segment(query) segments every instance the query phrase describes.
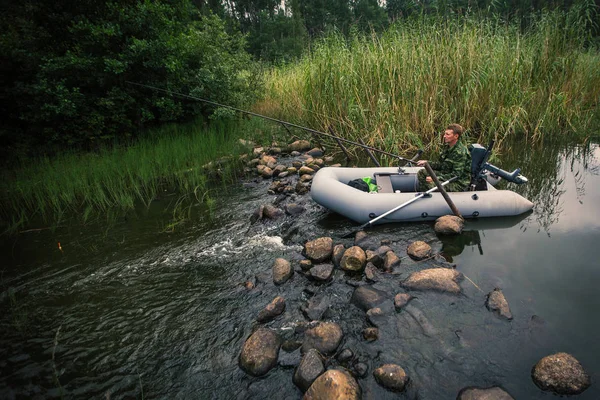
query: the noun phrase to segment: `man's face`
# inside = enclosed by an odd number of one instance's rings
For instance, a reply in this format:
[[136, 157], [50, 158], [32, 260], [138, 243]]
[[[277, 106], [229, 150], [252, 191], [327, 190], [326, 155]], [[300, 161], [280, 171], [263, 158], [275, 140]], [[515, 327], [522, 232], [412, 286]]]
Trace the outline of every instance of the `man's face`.
[[450, 146], [451, 146], [455, 145], [458, 140], [459, 136], [459, 135], [454, 133], [451, 129], [449, 129], [444, 131], [444, 143], [449, 145]]

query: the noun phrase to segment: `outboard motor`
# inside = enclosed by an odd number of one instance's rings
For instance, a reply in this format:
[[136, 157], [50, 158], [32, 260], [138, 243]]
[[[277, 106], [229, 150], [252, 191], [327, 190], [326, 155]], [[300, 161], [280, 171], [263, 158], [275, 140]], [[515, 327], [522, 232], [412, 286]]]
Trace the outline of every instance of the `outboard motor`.
[[491, 178], [497, 178], [494, 183], [503, 178], [512, 183], [521, 184], [528, 182], [528, 179], [519, 173], [522, 171], [518, 168], [510, 173], [499, 168], [487, 162], [491, 153], [494, 143], [493, 139], [487, 149], [479, 144], [475, 144], [469, 145], [472, 161], [472, 176], [470, 190], [486, 190], [487, 185], [485, 181]]

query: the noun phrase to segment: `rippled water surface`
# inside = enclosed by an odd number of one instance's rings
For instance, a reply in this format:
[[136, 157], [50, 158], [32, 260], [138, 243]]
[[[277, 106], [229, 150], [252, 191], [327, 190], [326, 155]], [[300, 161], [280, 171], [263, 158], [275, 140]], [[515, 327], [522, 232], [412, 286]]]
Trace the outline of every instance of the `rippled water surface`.
[[[374, 241], [391, 239], [391, 246], [402, 258], [410, 241], [425, 240], [465, 275], [462, 296], [420, 292], [403, 312], [389, 314], [381, 325], [379, 341], [365, 343], [360, 333], [368, 325], [364, 312], [348, 302], [355, 286], [365, 281], [337, 270], [333, 283], [319, 286], [298, 273], [285, 285], [275, 288], [270, 275], [274, 258], [285, 257], [297, 265], [305, 241], [328, 235], [337, 243], [352, 244], [352, 240], [340, 237], [357, 225], [321, 208], [304, 195], [281, 201], [302, 203], [307, 209], [300, 217], [250, 224], [250, 217], [259, 205], [275, 201], [275, 196], [267, 195], [268, 181], [242, 182], [220, 191], [212, 218], [203, 210], [195, 210], [193, 223], [172, 233], [162, 232], [166, 222], [159, 203], [144, 216], [121, 221], [115, 225], [70, 226], [21, 234], [2, 243], [3, 254], [0, 329], [0, 398], [296, 398], [303, 396], [291, 381], [298, 352], [280, 354], [281, 364], [262, 378], [252, 378], [239, 369], [237, 360], [242, 344], [256, 326], [256, 314], [278, 294], [286, 297], [286, 313], [267, 325], [288, 340], [302, 340], [294, 328], [305, 319], [300, 309], [312, 295], [326, 296], [331, 306], [325, 318], [339, 323], [345, 334], [341, 348], [351, 348], [357, 356], [353, 362], [367, 364], [370, 372], [359, 380], [364, 398], [454, 399], [462, 387], [500, 385], [518, 399], [550, 398], [536, 387], [530, 376], [531, 367], [542, 357], [562, 350], [575, 356], [592, 377], [593, 385], [577, 399], [600, 399], [600, 346], [597, 341], [600, 273], [596, 253], [600, 237], [600, 148], [595, 145], [561, 148], [549, 145], [535, 152], [515, 151], [503, 160], [505, 170], [521, 166], [531, 184], [516, 189], [536, 203], [533, 213], [517, 218], [471, 221], [461, 237], [438, 238], [429, 223], [383, 225], [368, 232]], [[411, 378], [410, 389], [400, 395], [387, 392], [374, 382], [372, 370], [389, 361], [401, 365]], [[401, 291], [400, 282], [411, 272], [437, 265], [435, 260], [417, 263], [405, 258], [393, 274], [381, 274], [374, 286], [392, 296]], [[496, 287], [502, 288], [515, 318], [511, 322], [500, 319], [485, 309], [485, 295]], [[256, 282], [256, 288], [248, 291], [243, 285], [247, 281]]]

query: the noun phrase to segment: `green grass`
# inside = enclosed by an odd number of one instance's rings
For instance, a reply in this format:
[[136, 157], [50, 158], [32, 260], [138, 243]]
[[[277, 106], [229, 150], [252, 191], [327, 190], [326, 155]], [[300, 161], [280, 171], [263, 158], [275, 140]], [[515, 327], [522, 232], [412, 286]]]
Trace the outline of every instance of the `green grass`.
[[215, 123], [209, 128], [203, 128], [201, 123], [167, 125], [146, 134], [138, 141], [128, 146], [107, 149], [94, 153], [69, 153], [50, 158], [46, 157], [34, 160], [22, 160], [16, 169], [2, 172], [0, 210], [1, 224], [11, 232], [21, 229], [33, 219], [57, 225], [64, 219], [76, 217], [83, 223], [100, 215], [131, 210], [141, 206], [148, 207], [152, 201], [166, 192], [175, 193], [179, 196], [174, 209], [179, 222], [185, 216], [183, 204], [187, 201], [200, 202], [210, 207], [213, 202], [209, 194], [208, 181], [232, 181], [240, 171], [238, 155], [249, 151], [237, 140], [242, 137], [266, 140], [263, 135], [269, 131], [262, 128], [261, 122], [254, 119], [246, 122]]
[[354, 140], [361, 138], [371, 145], [394, 153], [431, 145], [430, 150], [435, 150], [440, 143], [435, 136], [449, 123], [458, 122], [467, 128], [470, 141], [486, 142], [493, 137], [501, 150], [503, 140], [510, 136], [535, 141], [543, 137], [564, 135], [570, 133], [585, 135], [597, 125], [600, 105], [600, 56], [597, 49], [586, 48], [585, 11], [574, 7], [569, 13], [554, 12], [540, 15], [527, 33], [521, 33], [517, 27], [498, 20], [469, 17], [425, 17], [397, 23], [381, 36], [356, 36], [348, 40], [339, 35], [331, 35], [313, 47], [312, 52], [295, 64], [273, 69], [267, 79], [267, 97], [260, 105], [270, 109], [270, 114], [324, 131], [330, 125], [344, 137]]

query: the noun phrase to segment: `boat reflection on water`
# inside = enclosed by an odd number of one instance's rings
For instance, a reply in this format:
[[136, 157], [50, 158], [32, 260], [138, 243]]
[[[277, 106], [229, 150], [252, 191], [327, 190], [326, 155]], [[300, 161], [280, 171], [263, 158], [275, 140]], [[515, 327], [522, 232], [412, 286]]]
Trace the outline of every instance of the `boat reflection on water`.
[[523, 231], [527, 229], [527, 223], [533, 212], [533, 210], [520, 215], [510, 217], [488, 218], [483, 218], [466, 220], [464, 229], [461, 235], [451, 236], [440, 236], [439, 238], [442, 243], [441, 255], [449, 262], [453, 262], [453, 257], [460, 255], [467, 247], [475, 247], [480, 255], [484, 255], [484, 250], [482, 244], [481, 235], [485, 236], [485, 231], [499, 229], [509, 229], [518, 226], [519, 231]]

